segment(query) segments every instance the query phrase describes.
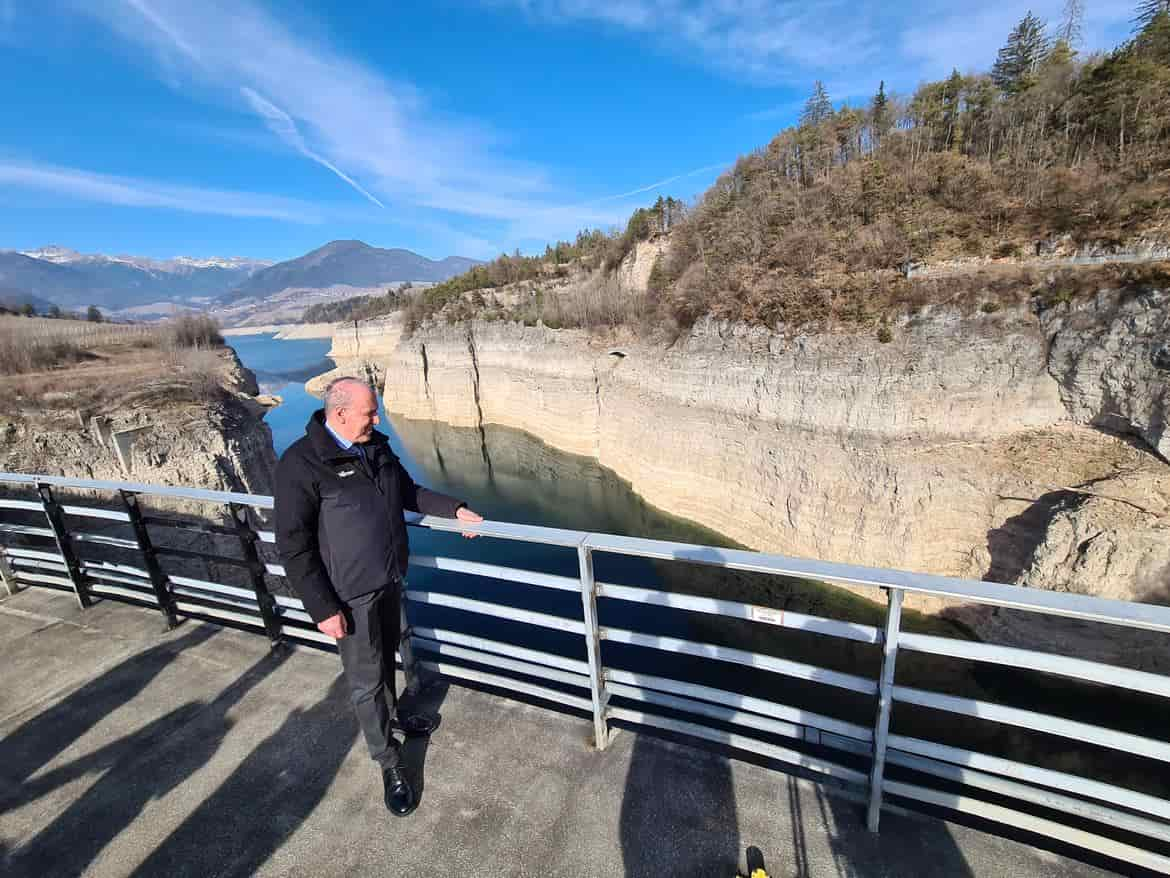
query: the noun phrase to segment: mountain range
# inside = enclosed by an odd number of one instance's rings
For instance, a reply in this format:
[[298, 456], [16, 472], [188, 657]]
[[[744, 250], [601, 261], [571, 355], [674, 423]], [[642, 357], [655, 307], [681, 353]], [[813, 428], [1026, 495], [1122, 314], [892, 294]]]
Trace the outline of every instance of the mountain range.
[[463, 273], [478, 264], [477, 260], [455, 256], [436, 261], [404, 249], [380, 249], [355, 240], [340, 240], [329, 243], [298, 258], [275, 264], [256, 271], [224, 298], [228, 301], [246, 297], [264, 297], [289, 289], [321, 289], [336, 285], [364, 288], [405, 281], [437, 283]]
[[334, 241], [301, 257], [280, 263], [244, 257], [159, 259], [119, 255], [83, 254], [55, 245], [27, 251], [0, 251], [0, 291], [5, 304], [11, 306], [29, 302], [42, 311], [48, 302], [70, 310], [94, 304], [108, 312], [164, 313], [177, 307], [201, 309], [248, 298], [260, 299], [289, 289], [322, 290], [333, 287], [374, 287], [407, 281], [439, 282], [477, 265], [478, 261], [455, 256], [433, 261], [408, 250], [376, 248], [359, 241]]

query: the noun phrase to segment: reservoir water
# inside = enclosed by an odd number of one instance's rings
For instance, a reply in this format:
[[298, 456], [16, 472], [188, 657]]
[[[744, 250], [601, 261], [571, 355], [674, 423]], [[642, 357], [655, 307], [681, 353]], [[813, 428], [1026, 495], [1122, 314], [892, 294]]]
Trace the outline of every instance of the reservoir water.
[[[490, 425], [481, 430], [384, 416], [379, 426], [411, 475], [419, 484], [459, 497], [488, 519], [726, 547], [734, 545], [718, 534], [646, 504], [623, 480], [590, 458], [564, 453], [521, 431]], [[1149, 735], [1152, 725], [1165, 729], [1170, 717], [1159, 699], [1127, 695], [1041, 675], [1024, 668], [978, 668], [962, 661], [904, 652], [898, 657], [898, 683], [1096, 722], [1109, 715], [1112, 726]], [[596, 554], [597, 580], [742, 600], [773, 607], [881, 626], [885, 615], [884, 605], [831, 586], [684, 564]], [[875, 679], [881, 666], [878, 647], [755, 623], [602, 599], [598, 607], [601, 625], [734, 647]], [[977, 720], [967, 720], [899, 703], [893, 712], [894, 731], [1121, 783], [1132, 788], [1161, 791], [1166, 785], [1147, 760]], [[738, 665], [607, 642], [603, 646], [604, 664], [756, 695], [870, 727], [875, 704], [869, 696]], [[245, 366], [255, 371], [262, 390], [284, 398], [266, 417], [278, 455], [300, 436], [320, 401], [304, 391], [303, 381], [332, 367], [327, 340], [282, 341], [264, 334], [230, 339]], [[465, 540], [456, 535], [411, 528], [411, 553], [452, 557], [578, 577], [577, 554], [571, 549], [485, 538]], [[411, 567], [409, 588], [448, 593], [580, 619], [580, 594], [544, 589], [489, 578]], [[452, 629], [583, 659], [584, 643], [578, 636], [438, 606], [412, 604], [412, 625]], [[947, 636], [967, 636], [947, 620], [906, 613], [903, 628]], [[776, 738], [776, 743], [793, 747], [790, 739]], [[532, 680], [540, 685], [562, 688], [545, 680]], [[847, 762], [834, 750], [829, 758]]]

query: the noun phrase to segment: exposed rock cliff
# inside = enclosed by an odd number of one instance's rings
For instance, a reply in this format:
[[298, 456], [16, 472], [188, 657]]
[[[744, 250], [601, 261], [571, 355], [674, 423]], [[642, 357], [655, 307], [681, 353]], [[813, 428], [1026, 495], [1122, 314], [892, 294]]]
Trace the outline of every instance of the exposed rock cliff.
[[[1025, 305], [989, 314], [935, 308], [893, 327], [893, 341], [885, 345], [868, 333], [812, 332], [789, 336], [706, 322], [669, 349], [624, 338], [603, 343], [578, 332], [496, 323], [431, 327], [395, 344], [384, 359], [386, 408], [401, 415], [476, 427], [490, 422], [523, 429], [566, 451], [591, 455], [623, 477], [649, 502], [761, 550], [955, 575], [1016, 580], [1045, 556], [1053, 491], [1090, 485], [1129, 471], [1157, 485], [1165, 466], [1140, 447], [1093, 425], [1136, 434], [1157, 448], [1165, 422], [1166, 383], [1159, 353], [1167, 335], [1163, 292], [1109, 292], [1079, 306], [1059, 305], [1038, 315]], [[1147, 597], [1144, 572], [1170, 562], [1170, 546], [1152, 539], [1129, 560], [1111, 569], [1111, 596]], [[1130, 546], [1136, 531], [1118, 519], [1115, 541]], [[1037, 586], [1052, 587], [1053, 576], [1076, 576], [1063, 561]], [[1164, 506], [1153, 523], [1165, 525]]]
[[25, 412], [0, 422], [0, 466], [9, 471], [169, 485], [186, 485], [209, 489], [271, 494], [275, 462], [271, 434], [262, 417], [264, 408], [253, 399], [258, 391], [254, 377], [229, 349], [222, 353], [223, 367], [221, 378], [225, 391], [204, 402], [171, 403], [164, 399], [130, 408], [93, 413], [70, 410]]

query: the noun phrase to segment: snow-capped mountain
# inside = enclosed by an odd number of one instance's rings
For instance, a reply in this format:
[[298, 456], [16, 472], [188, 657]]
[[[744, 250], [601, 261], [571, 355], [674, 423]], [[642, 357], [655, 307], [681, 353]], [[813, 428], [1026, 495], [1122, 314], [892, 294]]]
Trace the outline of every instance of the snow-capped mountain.
[[52, 245], [28, 251], [0, 251], [0, 286], [55, 303], [64, 308], [77, 308], [95, 304], [108, 311], [158, 303], [199, 304], [221, 296], [245, 282], [253, 273], [270, 265], [270, 261], [240, 257], [180, 257], [165, 259], [124, 255], [85, 254], [63, 247]]

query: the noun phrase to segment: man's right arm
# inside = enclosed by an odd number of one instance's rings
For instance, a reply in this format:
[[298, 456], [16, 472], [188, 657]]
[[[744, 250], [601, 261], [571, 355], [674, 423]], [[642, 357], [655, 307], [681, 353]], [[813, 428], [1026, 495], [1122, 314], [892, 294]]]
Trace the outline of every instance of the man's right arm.
[[285, 453], [277, 468], [274, 504], [276, 544], [289, 583], [301, 599], [314, 622], [319, 624], [342, 612], [342, 605], [331, 584], [320, 553], [317, 535], [320, 498], [304, 465], [295, 455]]

